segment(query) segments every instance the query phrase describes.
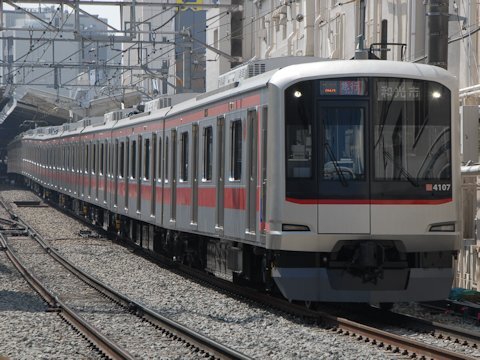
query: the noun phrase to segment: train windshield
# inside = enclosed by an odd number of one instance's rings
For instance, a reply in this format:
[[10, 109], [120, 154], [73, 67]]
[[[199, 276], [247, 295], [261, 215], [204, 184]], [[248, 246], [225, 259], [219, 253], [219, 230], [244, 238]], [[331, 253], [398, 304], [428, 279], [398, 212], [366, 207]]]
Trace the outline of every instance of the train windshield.
[[374, 138], [373, 136], [375, 180], [391, 180], [415, 182], [422, 180], [447, 180], [451, 178], [450, 129], [450, 95], [447, 89], [438, 84], [430, 82], [401, 79], [380, 79], [375, 82], [374, 121]]
[[[285, 91], [285, 115], [286, 173], [287, 197], [299, 198], [392, 199], [422, 198], [427, 199], [451, 196], [451, 156], [450, 91], [438, 83], [421, 80], [394, 78], [342, 78], [306, 81], [295, 84]], [[434, 192], [436, 187], [446, 191]]]

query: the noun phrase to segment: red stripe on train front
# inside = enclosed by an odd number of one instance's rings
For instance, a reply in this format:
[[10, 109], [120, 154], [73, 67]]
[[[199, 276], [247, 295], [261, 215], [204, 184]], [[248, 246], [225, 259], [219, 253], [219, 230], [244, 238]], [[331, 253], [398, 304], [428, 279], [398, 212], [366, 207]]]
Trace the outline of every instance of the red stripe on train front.
[[452, 198], [440, 199], [396, 199], [375, 200], [365, 199], [304, 199], [286, 198], [286, 201], [298, 204], [313, 205], [371, 205], [437, 205], [452, 202]]

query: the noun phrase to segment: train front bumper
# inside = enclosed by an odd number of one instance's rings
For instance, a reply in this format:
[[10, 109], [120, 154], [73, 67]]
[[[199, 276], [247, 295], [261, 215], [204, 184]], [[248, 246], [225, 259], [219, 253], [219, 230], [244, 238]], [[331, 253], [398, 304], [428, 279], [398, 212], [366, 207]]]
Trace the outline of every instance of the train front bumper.
[[356, 302], [369, 303], [392, 302], [425, 301], [439, 300], [447, 298], [453, 282], [453, 270], [449, 268], [434, 268], [424, 269], [420, 268], [400, 269], [385, 269], [381, 278], [374, 281], [367, 281], [361, 278], [353, 276], [344, 270], [338, 269], [333, 270], [325, 268], [272, 268], [272, 275], [283, 296], [290, 300], [327, 302], [331, 301], [340, 302]]

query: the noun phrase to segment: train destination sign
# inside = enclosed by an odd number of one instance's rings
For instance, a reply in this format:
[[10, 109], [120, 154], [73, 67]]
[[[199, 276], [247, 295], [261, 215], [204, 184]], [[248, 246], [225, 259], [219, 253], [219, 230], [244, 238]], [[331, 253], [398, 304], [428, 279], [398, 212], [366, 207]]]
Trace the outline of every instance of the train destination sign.
[[416, 100], [420, 99], [420, 94], [421, 92], [419, 87], [412, 84], [412, 82], [395, 82], [379, 81], [377, 87], [378, 91], [377, 92], [378, 96], [377, 100], [382, 101], [395, 101]]
[[334, 79], [330, 80], [320, 80], [320, 95], [325, 96], [333, 95], [342, 96], [363, 96], [367, 95], [367, 83], [365, 79], [355, 79], [337, 80]]

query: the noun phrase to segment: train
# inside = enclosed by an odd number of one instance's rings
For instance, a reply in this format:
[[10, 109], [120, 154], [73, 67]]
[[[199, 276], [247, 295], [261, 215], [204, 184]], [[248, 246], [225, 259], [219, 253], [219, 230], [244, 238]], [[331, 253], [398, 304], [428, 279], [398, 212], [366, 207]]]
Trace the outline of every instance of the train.
[[397, 302], [437, 300], [447, 298], [454, 277], [453, 264], [460, 246], [461, 223], [460, 212], [460, 139], [457, 79], [444, 69], [424, 64], [374, 60], [317, 60], [274, 66], [267, 61], [252, 63], [223, 77], [219, 89], [201, 94], [187, 94], [183, 101], [173, 103], [171, 98], [154, 99], [129, 112], [121, 110], [63, 125], [31, 129], [17, 136], [8, 146], [8, 172], [41, 194], [150, 251], [231, 281], [278, 294], [289, 300], [309, 305], [324, 302], [366, 303], [387, 306]]

